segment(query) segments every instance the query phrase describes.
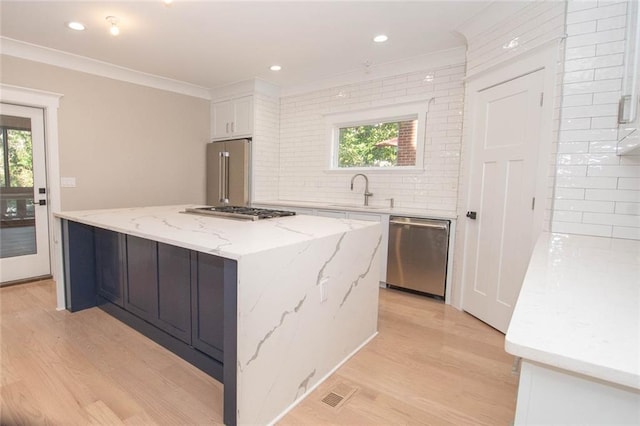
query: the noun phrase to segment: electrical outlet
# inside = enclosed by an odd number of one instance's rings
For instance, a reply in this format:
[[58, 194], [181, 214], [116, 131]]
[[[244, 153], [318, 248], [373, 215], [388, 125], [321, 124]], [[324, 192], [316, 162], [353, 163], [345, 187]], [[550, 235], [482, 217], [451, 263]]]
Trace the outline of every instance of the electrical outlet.
[[323, 278], [321, 282], [320, 283], [320, 302], [324, 302], [327, 300], [328, 294], [328, 278]]

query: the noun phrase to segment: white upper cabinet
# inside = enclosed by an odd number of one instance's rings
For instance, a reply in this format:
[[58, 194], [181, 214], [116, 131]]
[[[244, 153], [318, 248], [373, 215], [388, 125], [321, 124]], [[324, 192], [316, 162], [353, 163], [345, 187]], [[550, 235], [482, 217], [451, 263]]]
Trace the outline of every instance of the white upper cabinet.
[[211, 108], [212, 120], [211, 126], [212, 130], [212, 139], [226, 139], [238, 137], [247, 137], [252, 135], [253, 129], [253, 96], [242, 97], [213, 103]]

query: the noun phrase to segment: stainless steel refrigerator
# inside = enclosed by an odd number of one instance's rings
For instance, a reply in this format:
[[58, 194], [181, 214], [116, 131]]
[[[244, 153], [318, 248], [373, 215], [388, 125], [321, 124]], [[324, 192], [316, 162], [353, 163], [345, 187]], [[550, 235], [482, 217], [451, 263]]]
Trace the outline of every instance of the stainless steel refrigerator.
[[250, 139], [238, 139], [208, 143], [206, 154], [207, 167], [206, 200], [207, 204], [213, 206], [222, 206], [226, 205], [241, 206], [248, 205], [250, 200], [249, 175], [250, 153]]

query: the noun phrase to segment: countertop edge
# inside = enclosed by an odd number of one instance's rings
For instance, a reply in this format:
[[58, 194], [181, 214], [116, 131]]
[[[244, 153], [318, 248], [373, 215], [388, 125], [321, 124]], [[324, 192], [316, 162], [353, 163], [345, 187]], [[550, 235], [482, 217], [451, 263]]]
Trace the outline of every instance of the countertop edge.
[[391, 215], [392, 216], [412, 216], [426, 218], [449, 220], [458, 220], [458, 214], [439, 210], [426, 210], [411, 208], [363, 207], [346, 205], [340, 205], [339, 203], [331, 204], [322, 202], [286, 200], [262, 200], [260, 201], [252, 201], [252, 205], [267, 205], [328, 210], [357, 212], [362, 213]]
[[580, 375], [601, 380], [607, 382], [637, 390], [640, 390], [640, 380], [637, 375], [630, 373], [583, 361], [561, 355], [539, 350], [511, 341], [505, 337], [505, 351], [510, 354], [542, 365], [567, 371], [568, 373]]
[[54, 217], [62, 219], [69, 220], [87, 225], [109, 230], [132, 236], [148, 239], [159, 242], [207, 254], [211, 254], [232, 260], [238, 260], [243, 256], [234, 253], [230, 253], [219, 250], [211, 250], [211, 249], [177, 240], [161, 237], [156, 234], [152, 235], [144, 232], [138, 232], [120, 227], [116, 225], [110, 225], [108, 226], [102, 223], [94, 222], [83, 217], [78, 217], [60, 212], [54, 213]]
[[[505, 351], [510, 354], [540, 364], [632, 389], [637, 392], [640, 388], [640, 360], [636, 366], [631, 359], [625, 364], [599, 363], [597, 358], [586, 356], [582, 359], [573, 351], [567, 351], [559, 339], [565, 340], [571, 336], [553, 335], [550, 322], [545, 322], [549, 314], [557, 314], [561, 311], [550, 311], [546, 307], [558, 308], [557, 300], [550, 300], [549, 297], [563, 293], [557, 292], [559, 287], [566, 283], [569, 290], [565, 295], [573, 295], [570, 301], [575, 302], [575, 282], [571, 283], [572, 275], [576, 267], [582, 267], [584, 271], [595, 276], [604, 272], [609, 265], [600, 262], [590, 263], [590, 250], [612, 254], [620, 254], [620, 248], [639, 247], [633, 240], [598, 237], [546, 232], [540, 235], [533, 250], [532, 255], [505, 339]], [[603, 336], [601, 329], [598, 334], [579, 337], [578, 343], [591, 342], [598, 344], [598, 336]], [[592, 295], [599, 288], [580, 281], [580, 289], [586, 289], [585, 295]], [[606, 356], [607, 351], [615, 351], [617, 346], [607, 343], [602, 356]], [[631, 263], [626, 263], [632, 272], [637, 265], [637, 254]], [[571, 316], [565, 316], [563, 324], [573, 325]], [[634, 321], [634, 317], [615, 317], [619, 321]], [[575, 306], [582, 306], [573, 302], [572, 316], [576, 314]], [[635, 314], [640, 322], [640, 312], [636, 308]], [[576, 312], [585, 315], [591, 312], [582, 312], [589, 307]], [[542, 305], [536, 304], [542, 300], [547, 302]], [[581, 322], [588, 321], [583, 317], [579, 317]], [[615, 327], [615, 323], [608, 323], [611, 327]], [[631, 335], [634, 329], [631, 325]], [[567, 299], [568, 306], [572, 306]]]

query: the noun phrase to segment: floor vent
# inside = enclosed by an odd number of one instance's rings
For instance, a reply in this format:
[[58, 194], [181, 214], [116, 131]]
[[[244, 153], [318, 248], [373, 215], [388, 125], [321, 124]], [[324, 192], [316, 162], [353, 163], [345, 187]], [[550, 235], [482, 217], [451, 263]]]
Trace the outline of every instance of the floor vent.
[[341, 407], [354, 395], [358, 388], [349, 386], [342, 383], [340, 383], [333, 388], [328, 394], [323, 397], [321, 401], [327, 405], [335, 409], [339, 409]]
[[344, 398], [341, 396], [333, 392], [330, 392], [329, 394], [325, 396], [322, 400], [322, 402], [334, 408], [336, 407], [342, 402]]

